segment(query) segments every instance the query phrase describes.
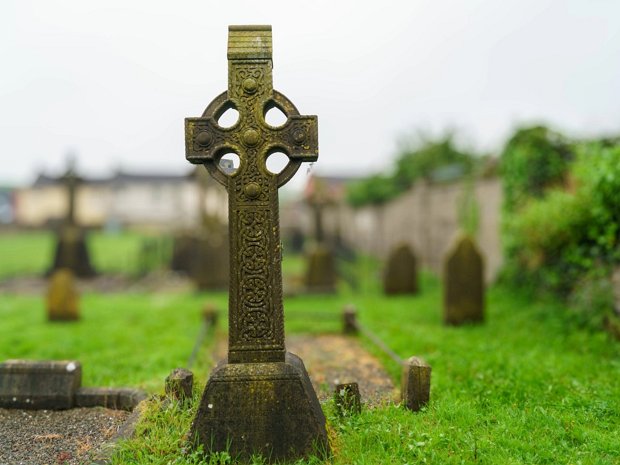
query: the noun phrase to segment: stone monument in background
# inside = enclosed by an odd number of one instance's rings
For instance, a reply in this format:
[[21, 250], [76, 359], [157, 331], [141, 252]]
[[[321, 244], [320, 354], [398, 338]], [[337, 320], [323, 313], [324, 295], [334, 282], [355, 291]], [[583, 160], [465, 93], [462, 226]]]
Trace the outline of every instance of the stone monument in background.
[[75, 165], [74, 160], [70, 159], [68, 163], [68, 168], [63, 180], [67, 190], [67, 212], [65, 220], [61, 226], [58, 234], [53, 264], [48, 272], [48, 276], [58, 269], [65, 268], [71, 270], [77, 277], [84, 278], [89, 278], [96, 275], [95, 270], [91, 264], [90, 256], [84, 230], [77, 224], [75, 211], [76, 209], [77, 187], [80, 181], [75, 172]]
[[417, 261], [413, 252], [409, 246], [405, 244], [401, 244], [394, 249], [389, 255], [384, 274], [384, 293], [388, 295], [407, 294], [417, 294], [419, 289], [418, 284], [418, 278]]
[[326, 190], [321, 183], [316, 182], [314, 190], [309, 197], [307, 201], [313, 213], [314, 220], [315, 242], [308, 252], [306, 257], [307, 263], [305, 282], [307, 292], [328, 293], [332, 293], [336, 292], [336, 286], [337, 274], [334, 254], [325, 239], [325, 235], [323, 223], [324, 210], [327, 206], [329, 202]]
[[[233, 457], [246, 457], [259, 453], [271, 461], [299, 458], [314, 453], [327, 453], [328, 447], [324, 416], [302, 361], [285, 349], [278, 205], [278, 188], [288, 182], [303, 162], [312, 162], [318, 159], [317, 116], [302, 116], [290, 100], [272, 88], [272, 38], [270, 26], [230, 26], [228, 42], [228, 90], [215, 98], [199, 118], [187, 118], [185, 122], [186, 157], [191, 163], [204, 165], [214, 178], [227, 188], [229, 200], [230, 266], [228, 359], [220, 363], [211, 374], [190, 432], [190, 439], [203, 446], [205, 451], [228, 451]], [[286, 153], [290, 162], [278, 175], [266, 169], [266, 157], [277, 151]], [[271, 107], [278, 107], [288, 118], [281, 127], [272, 127], [265, 122], [264, 115]], [[222, 155], [236, 153], [240, 164], [232, 174], [220, 166]], [[238, 121], [229, 128], [222, 128], [217, 122], [229, 108], [238, 110]]]
[[484, 265], [482, 256], [472, 238], [467, 235], [460, 235], [447, 255], [444, 266], [444, 322], [448, 325], [457, 325], [480, 322], [484, 321]]
[[229, 244], [227, 226], [215, 215], [209, 213], [205, 203], [208, 182], [213, 182], [206, 170], [199, 166], [193, 174], [199, 187], [200, 197], [198, 204], [199, 209], [198, 213], [200, 226], [197, 230], [181, 232], [175, 235], [173, 242], [173, 251], [171, 263], [171, 268], [176, 271], [181, 271], [187, 274], [194, 282], [199, 290], [220, 290], [227, 289], [229, 284]]

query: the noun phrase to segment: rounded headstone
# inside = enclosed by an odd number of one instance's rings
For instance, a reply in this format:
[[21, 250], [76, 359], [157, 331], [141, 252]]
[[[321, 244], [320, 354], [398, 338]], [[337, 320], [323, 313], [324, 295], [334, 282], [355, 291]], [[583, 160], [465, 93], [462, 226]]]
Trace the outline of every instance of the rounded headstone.
[[384, 293], [389, 295], [402, 294], [415, 294], [419, 292], [418, 284], [417, 261], [412, 249], [407, 244], [401, 244], [393, 250], [389, 257], [384, 275]]
[[457, 238], [446, 258], [444, 266], [444, 323], [451, 325], [460, 325], [465, 323], [480, 322], [484, 320], [484, 270], [483, 259], [474, 242], [469, 236], [464, 235]]

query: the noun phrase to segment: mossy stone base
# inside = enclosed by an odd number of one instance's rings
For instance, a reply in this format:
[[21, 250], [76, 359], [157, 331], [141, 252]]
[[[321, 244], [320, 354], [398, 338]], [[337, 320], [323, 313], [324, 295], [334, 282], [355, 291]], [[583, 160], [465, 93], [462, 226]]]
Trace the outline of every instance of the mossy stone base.
[[298, 356], [287, 352], [284, 362], [256, 363], [233, 363], [221, 362], [212, 373], [206, 387], [196, 416], [191, 427], [190, 438], [195, 439], [195, 445], [202, 444], [206, 453], [222, 451], [228, 451], [234, 458], [247, 459], [255, 454], [260, 454], [269, 461], [294, 460], [311, 455], [328, 456], [329, 448], [325, 426], [325, 418], [302, 361]]

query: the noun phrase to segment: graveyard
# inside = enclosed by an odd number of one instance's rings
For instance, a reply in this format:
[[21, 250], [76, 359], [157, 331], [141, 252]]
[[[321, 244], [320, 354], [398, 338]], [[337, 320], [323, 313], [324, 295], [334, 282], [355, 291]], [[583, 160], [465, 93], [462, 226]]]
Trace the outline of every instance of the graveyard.
[[[62, 163], [41, 164], [28, 183], [0, 189], [0, 465], [229, 465], [510, 464], [620, 464], [620, 134], [616, 127], [591, 133], [557, 128], [546, 120], [512, 117], [511, 127], [497, 132], [494, 153], [465, 142], [452, 130], [403, 136], [391, 156], [383, 146], [372, 164], [367, 157], [385, 128], [380, 122], [360, 123], [369, 115], [360, 109], [386, 89], [399, 96], [374, 114], [385, 113], [420, 90], [406, 82], [404, 90], [396, 90], [397, 75], [372, 90], [365, 85], [333, 78], [334, 87], [320, 88], [316, 62], [297, 68], [311, 52], [296, 52], [321, 43], [324, 32], [309, 36], [276, 33], [270, 24], [232, 24], [218, 32], [218, 43], [190, 41], [176, 59], [200, 72], [171, 75], [157, 82], [172, 82], [181, 90], [157, 93], [163, 100], [156, 107], [146, 85], [148, 133], [129, 102], [118, 117], [137, 129], [100, 132], [130, 152], [108, 172], [68, 150]], [[356, 54], [351, 49], [335, 47], [321, 52], [335, 71]], [[363, 60], [400, 44], [394, 36], [373, 48], [360, 36]], [[342, 157], [341, 171], [314, 169], [330, 157]], [[314, 76], [280, 91], [292, 76]], [[167, 160], [157, 172], [157, 139]], [[348, 140], [345, 154], [336, 152], [333, 140]], [[405, 68], [410, 64], [400, 51], [393, 59]], [[184, 101], [172, 111], [170, 96]], [[347, 109], [333, 113], [333, 102]], [[344, 54], [341, 64], [330, 53]]]
[[[619, 347], [603, 333], [594, 334], [569, 324], [562, 317], [556, 301], [534, 301], [500, 286], [489, 289], [485, 325], [454, 327], [442, 325], [440, 282], [436, 276], [422, 274], [419, 295], [388, 297], [383, 294], [380, 281], [371, 272], [360, 295], [343, 286], [336, 295], [297, 296], [285, 299], [287, 336], [337, 334], [343, 330], [339, 317], [343, 306], [354, 301], [360, 322], [372, 329], [403, 359], [417, 353], [433, 367], [430, 403], [419, 412], [408, 411], [390, 399], [371, 408], [363, 404], [360, 415], [339, 417], [331, 400], [323, 403], [334, 456], [330, 463], [463, 463], [553, 463], [560, 456], [565, 463], [612, 463], [618, 459], [618, 391], [617, 378]], [[186, 365], [200, 327], [200, 311], [206, 300], [222, 311], [226, 308], [227, 293], [160, 292], [106, 294], [86, 293], [81, 298], [82, 320], [61, 326], [46, 323], [44, 303], [40, 296], [3, 294], [0, 352], [14, 358], [55, 359], [60, 360], [78, 358], [83, 364], [84, 386], [134, 386], [156, 396], [144, 408], [136, 437], [121, 443], [112, 463], [231, 463], [224, 453], [208, 461], [185, 451], [182, 439], [188, 431], [213, 361], [215, 334], [207, 338], [192, 369], [196, 380], [192, 405], [186, 409], [175, 403], [163, 408], [162, 399], [165, 378], [174, 367]], [[399, 382], [400, 366], [363, 336], [350, 336], [381, 361], [396, 386]], [[222, 314], [216, 334], [225, 337], [226, 319]], [[95, 266], [103, 265], [104, 248], [101, 256], [93, 254]], [[310, 309], [321, 309], [322, 315], [305, 316]], [[300, 258], [283, 256], [283, 268], [286, 275], [287, 261]], [[34, 256], [31, 264], [33, 272], [41, 271]], [[323, 463], [313, 459], [297, 463]], [[10, 239], [3, 238], [3, 248]], [[110, 251], [116, 245], [109, 241]]]

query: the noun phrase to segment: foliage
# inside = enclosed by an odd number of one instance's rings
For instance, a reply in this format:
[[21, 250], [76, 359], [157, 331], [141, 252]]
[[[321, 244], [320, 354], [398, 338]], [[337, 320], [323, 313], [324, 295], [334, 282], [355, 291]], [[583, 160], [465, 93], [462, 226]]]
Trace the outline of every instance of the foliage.
[[[525, 198], [525, 194], [514, 195], [513, 200], [519, 199], [520, 205], [511, 212], [504, 211], [504, 223], [503, 234], [506, 265], [504, 271], [504, 277], [514, 284], [525, 286], [537, 291], [548, 291], [565, 298], [573, 292], [579, 293], [571, 300], [576, 303], [592, 299], [597, 302], [602, 302], [606, 299], [600, 280], [608, 276], [612, 266], [620, 261], [620, 209], [618, 203], [620, 196], [620, 145], [592, 141], [575, 144], [574, 148], [575, 158], [567, 167], [564, 177], [566, 186], [562, 188], [555, 183], [538, 193], [537, 197]], [[581, 320], [585, 324], [600, 323], [604, 305], [593, 305]], [[512, 186], [517, 185], [511, 175], [506, 174], [504, 179], [507, 196]], [[594, 291], [602, 294], [598, 297], [591, 295]], [[552, 164], [558, 162], [558, 158], [552, 158]]]
[[401, 192], [393, 180], [392, 176], [377, 174], [356, 182], [351, 183], [347, 188], [347, 200], [353, 207], [358, 207], [370, 204], [375, 205], [382, 204], [398, 196]]
[[462, 193], [458, 200], [457, 211], [459, 227], [466, 234], [470, 237], [475, 237], [478, 231], [480, 218], [480, 207], [475, 194], [475, 182], [474, 177], [470, 175], [464, 184], [464, 188]]
[[562, 136], [543, 126], [535, 126], [517, 130], [507, 143], [500, 157], [502, 178], [504, 191], [504, 209], [508, 212], [516, 211], [524, 205], [532, 198], [541, 198], [545, 191], [551, 187], [561, 185], [564, 181], [569, 162], [574, 157], [569, 145]]
[[348, 202], [355, 207], [382, 204], [396, 197], [410, 188], [417, 180], [430, 177], [434, 171], [441, 167], [452, 165], [459, 165], [462, 169], [462, 174], [470, 173], [475, 163], [475, 157], [471, 154], [460, 150], [455, 147], [454, 138], [451, 133], [436, 140], [426, 137], [422, 137], [414, 141], [401, 144], [400, 152], [398, 156], [395, 169], [391, 174], [376, 174], [348, 186], [347, 193]]

